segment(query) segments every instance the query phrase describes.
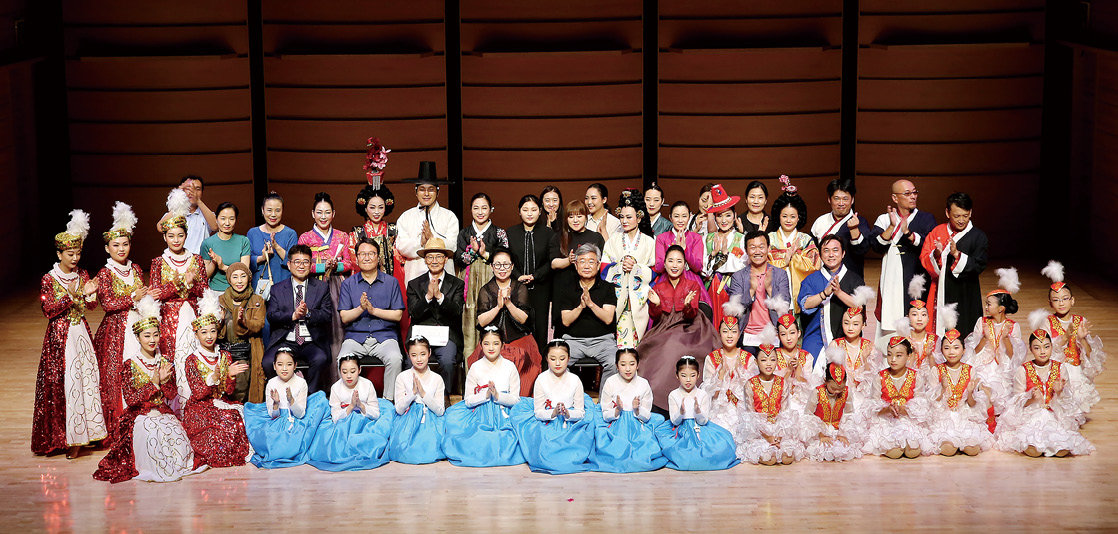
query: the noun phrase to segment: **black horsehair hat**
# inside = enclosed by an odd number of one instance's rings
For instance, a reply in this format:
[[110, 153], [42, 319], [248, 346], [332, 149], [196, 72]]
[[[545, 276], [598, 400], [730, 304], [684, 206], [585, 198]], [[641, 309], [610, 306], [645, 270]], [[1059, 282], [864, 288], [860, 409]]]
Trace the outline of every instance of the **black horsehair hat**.
[[439, 179], [436, 169], [436, 162], [432, 161], [420, 161], [417, 178], [411, 178], [403, 179], [402, 182], [407, 183], [412, 183], [418, 185], [424, 184], [441, 185], [450, 185], [452, 181]]

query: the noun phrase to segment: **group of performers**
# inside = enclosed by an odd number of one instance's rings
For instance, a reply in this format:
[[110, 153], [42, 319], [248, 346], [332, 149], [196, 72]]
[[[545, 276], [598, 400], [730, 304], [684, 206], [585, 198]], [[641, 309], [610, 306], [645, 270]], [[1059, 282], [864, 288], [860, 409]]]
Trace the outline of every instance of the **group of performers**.
[[[545, 473], [726, 469], [743, 462], [778, 466], [800, 460], [843, 461], [869, 454], [896, 458], [1002, 450], [1037, 456], [1083, 455], [1094, 449], [1078, 432], [1099, 395], [1093, 384], [1106, 359], [1089, 321], [1072, 311], [1076, 302], [1059, 263], [1046, 266], [1050, 309], [1029, 313], [1027, 335], [1016, 320], [1017, 270], [999, 268], [999, 288], [982, 295], [977, 281], [986, 264], [986, 236], [970, 222], [971, 199], [959, 192], [947, 199], [945, 225], [915, 207], [916, 187], [906, 179], [893, 184], [893, 205], [871, 226], [853, 210], [853, 185], [839, 180], [827, 187], [831, 208], [805, 232], [807, 207], [788, 177], [767, 215], [768, 189], [758, 181], [746, 186], [744, 214], [732, 210], [741, 199], [715, 183], [701, 189], [698, 212], [679, 200], [662, 216], [663, 189], [625, 190], [611, 214], [605, 185], [593, 184], [584, 198], [565, 203], [554, 186], [520, 200], [521, 224], [503, 230], [492, 224], [490, 197], [479, 193], [471, 202], [472, 223], [460, 231], [455, 213], [438, 205], [433, 163], [424, 161], [415, 187], [418, 205], [388, 224], [395, 199], [380, 179], [388, 150], [370, 140], [366, 185], [354, 202], [365, 223], [351, 232], [335, 231], [330, 195], [315, 196], [313, 230], [298, 236], [282, 223], [282, 198], [272, 193], [261, 205], [265, 223], [241, 237], [233, 234], [237, 209], [226, 202], [213, 213], [200, 202], [200, 184], [173, 189], [158, 228], [168, 246], [145, 273], [128, 259], [137, 221], [129, 205], [116, 202], [111, 229], [103, 234], [108, 260], [94, 278], [78, 266], [89, 229], [88, 214], [74, 209], [65, 231], [55, 236], [58, 262], [41, 280], [42, 309], [49, 320], [38, 374], [31, 444], [34, 453], [76, 456], [89, 446], [109, 449], [93, 476], [102, 480], [170, 481], [210, 468], [251, 464], [264, 468], [309, 464], [323, 470], [372, 469], [390, 461], [419, 464], [443, 460], [474, 467], [522, 464]], [[425, 275], [461, 278], [460, 338], [452, 338], [450, 359], [423, 335], [408, 335], [424, 318], [392, 313], [366, 292], [355, 311], [399, 323], [393, 343], [408, 369], [386, 376], [381, 395], [362, 371], [363, 356], [348, 346], [345, 278], [373, 259], [377, 270], [413, 300], [409, 282]], [[587, 338], [579, 338], [553, 296], [581, 280], [578, 250], [598, 252], [594, 274], [615, 292], [610, 354], [595, 403], [570, 369]], [[293, 273], [283, 261], [297, 247], [308, 248], [313, 271], [329, 288], [320, 307], [297, 285], [291, 316], [273, 314], [268, 288]], [[871, 248], [884, 255], [877, 292], [862, 282], [863, 256]], [[328, 371], [300, 371], [311, 339], [324, 340]], [[471, 353], [464, 384], [452, 384], [446, 364]], [[106, 313], [93, 336], [84, 313], [99, 303]], [[325, 311], [327, 327], [307, 331], [305, 317]], [[436, 270], [427, 255], [433, 251], [456, 260]], [[192, 217], [219, 232], [200, 241]], [[381, 342], [370, 336], [364, 345], [386, 360]], [[448, 406], [449, 392], [460, 389], [463, 401]], [[435, 282], [426, 300], [444, 302]], [[287, 328], [269, 340], [266, 330]]]

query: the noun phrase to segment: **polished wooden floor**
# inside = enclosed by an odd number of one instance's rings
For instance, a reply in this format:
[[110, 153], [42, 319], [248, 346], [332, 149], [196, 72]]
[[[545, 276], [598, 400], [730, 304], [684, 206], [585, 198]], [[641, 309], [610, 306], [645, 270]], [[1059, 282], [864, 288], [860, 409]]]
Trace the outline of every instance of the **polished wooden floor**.
[[[526, 466], [482, 469], [456, 468], [444, 462], [427, 466], [388, 465], [365, 473], [326, 473], [307, 466], [281, 470], [260, 470], [251, 466], [213, 470], [167, 485], [131, 481], [113, 486], [90, 477], [103, 451], [72, 460], [32, 456], [29, 445], [35, 374], [45, 322], [35, 294], [26, 291], [0, 300], [0, 333], [8, 349], [0, 355], [7, 381], [0, 393], [0, 496], [6, 505], [1, 531], [114, 531], [259, 530], [269, 525], [285, 530], [316, 528], [381, 531], [556, 532], [570, 531], [623, 532], [735, 531], [744, 529], [891, 531], [926, 530], [1002, 531], [1111, 530], [1118, 528], [1118, 402], [1118, 368], [1103, 373], [1098, 383], [1103, 398], [1083, 431], [1099, 450], [1088, 458], [1038, 459], [996, 452], [970, 457], [893, 460], [870, 458], [843, 464], [798, 463], [787, 467], [740, 466], [720, 473], [683, 473], [666, 470], [634, 475], [588, 474], [552, 476], [531, 473]], [[1118, 350], [1118, 312], [1106, 304], [1118, 302], [1118, 288], [1069, 273], [1077, 300], [1076, 310], [1090, 318], [1112, 353]], [[1046, 301], [1045, 285], [1037, 265], [1022, 266], [1021, 319]], [[992, 287], [998, 263], [988, 268], [983, 287]], [[100, 315], [90, 316], [94, 329]]]

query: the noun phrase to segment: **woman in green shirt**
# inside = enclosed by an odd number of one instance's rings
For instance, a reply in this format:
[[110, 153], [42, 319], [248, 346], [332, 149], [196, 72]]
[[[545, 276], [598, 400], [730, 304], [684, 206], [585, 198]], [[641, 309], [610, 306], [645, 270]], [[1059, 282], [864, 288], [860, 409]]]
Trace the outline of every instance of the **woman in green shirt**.
[[239, 211], [235, 205], [229, 202], [222, 202], [216, 211], [218, 232], [206, 238], [202, 243], [200, 250], [209, 280], [209, 288], [215, 291], [223, 291], [229, 287], [225, 272], [228, 266], [238, 262], [248, 264], [250, 253], [250, 245], [247, 237], [233, 233]]

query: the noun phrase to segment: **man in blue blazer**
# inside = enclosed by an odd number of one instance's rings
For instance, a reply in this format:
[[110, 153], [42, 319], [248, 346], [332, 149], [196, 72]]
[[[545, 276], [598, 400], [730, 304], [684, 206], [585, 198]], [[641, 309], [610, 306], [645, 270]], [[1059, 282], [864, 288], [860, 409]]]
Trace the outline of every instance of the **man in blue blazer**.
[[[768, 306], [772, 299], [780, 299], [790, 304], [790, 288], [788, 276], [786, 272], [769, 264], [769, 239], [766, 233], [759, 231], [747, 233], [745, 239], [746, 252], [750, 265], [734, 273], [729, 284], [728, 294], [731, 299], [738, 295], [744, 308], [744, 315], [740, 317], [741, 333], [741, 345], [752, 354], [756, 354], [760, 339], [760, 333], [764, 326], [771, 324], [776, 327], [779, 316], [788, 310], [775, 310]], [[765, 307], [753, 314], [753, 306]]]
[[305, 362], [309, 366], [304, 375], [308, 386], [308, 393], [324, 390], [321, 380], [327, 379], [326, 372], [331, 360], [329, 349], [331, 338], [331, 325], [335, 311], [326, 282], [309, 278], [312, 262], [311, 249], [305, 245], [295, 245], [287, 252], [287, 264], [292, 278], [273, 284], [267, 306], [267, 317], [271, 327], [270, 339], [262, 361], [263, 371], [269, 378], [276, 375], [273, 367], [277, 352], [284, 346], [290, 347], [298, 360]]

